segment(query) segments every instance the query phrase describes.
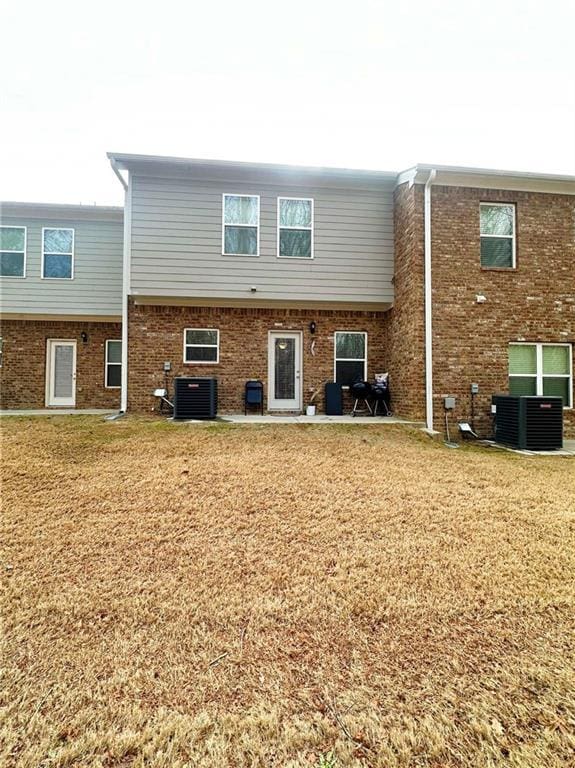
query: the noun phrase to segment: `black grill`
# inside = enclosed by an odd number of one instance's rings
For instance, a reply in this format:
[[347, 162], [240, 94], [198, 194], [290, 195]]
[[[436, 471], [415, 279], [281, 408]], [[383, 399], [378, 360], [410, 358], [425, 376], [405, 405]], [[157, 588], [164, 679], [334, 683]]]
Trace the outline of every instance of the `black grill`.
[[495, 416], [495, 438], [497, 442], [514, 447], [530, 450], [551, 450], [563, 448], [563, 402], [561, 397], [496, 395], [491, 400], [496, 409]]
[[217, 379], [206, 377], [175, 377], [174, 382], [174, 419], [214, 419], [217, 414]]

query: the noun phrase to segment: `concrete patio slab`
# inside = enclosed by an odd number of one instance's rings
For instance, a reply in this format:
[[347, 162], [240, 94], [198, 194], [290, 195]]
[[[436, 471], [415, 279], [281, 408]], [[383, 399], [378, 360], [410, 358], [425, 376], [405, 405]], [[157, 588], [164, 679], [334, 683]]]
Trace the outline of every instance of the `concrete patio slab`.
[[85, 415], [105, 415], [117, 413], [117, 410], [103, 409], [26, 409], [22, 410], [0, 410], [0, 417], [17, 416], [40, 416]]
[[523, 455], [542, 456], [570, 456], [575, 457], [575, 440], [569, 439], [564, 439], [563, 444], [563, 449], [544, 451], [537, 451], [522, 449], [518, 449], [508, 446], [496, 443], [494, 441], [486, 440], [481, 442], [491, 447], [516, 453]]
[[359, 416], [353, 417], [349, 415], [331, 416], [323, 414], [319, 414], [314, 416], [298, 415], [264, 415], [251, 414], [247, 415], [226, 415], [221, 417], [221, 420], [232, 423], [253, 424], [343, 424], [369, 424], [374, 425], [397, 424], [411, 424], [417, 426], [422, 426], [422, 422], [406, 420], [394, 417], [383, 417]]

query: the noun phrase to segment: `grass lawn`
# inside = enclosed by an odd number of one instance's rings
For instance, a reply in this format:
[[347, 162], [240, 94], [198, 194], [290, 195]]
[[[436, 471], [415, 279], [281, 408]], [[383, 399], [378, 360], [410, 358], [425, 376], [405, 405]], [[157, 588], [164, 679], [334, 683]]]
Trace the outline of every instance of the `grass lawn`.
[[329, 766], [550, 768], [575, 765], [575, 464], [571, 458], [528, 457], [473, 447], [451, 450], [403, 427], [325, 426], [177, 425], [134, 418], [109, 423], [93, 416], [3, 420], [3, 669], [0, 765], [30, 768], [65, 766], [135, 768]]

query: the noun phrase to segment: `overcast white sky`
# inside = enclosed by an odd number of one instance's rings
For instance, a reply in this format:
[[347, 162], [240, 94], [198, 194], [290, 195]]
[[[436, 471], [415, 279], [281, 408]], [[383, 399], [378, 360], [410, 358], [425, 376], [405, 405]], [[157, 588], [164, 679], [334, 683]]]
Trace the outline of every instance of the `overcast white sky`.
[[575, 2], [568, 0], [453, 0], [416, 2], [407, 0], [251, 0], [157, 1], [14, 0], [2, 6], [0, 58], [0, 199], [28, 201], [122, 203], [121, 189], [104, 156], [109, 151], [398, 170], [420, 161], [575, 174]]

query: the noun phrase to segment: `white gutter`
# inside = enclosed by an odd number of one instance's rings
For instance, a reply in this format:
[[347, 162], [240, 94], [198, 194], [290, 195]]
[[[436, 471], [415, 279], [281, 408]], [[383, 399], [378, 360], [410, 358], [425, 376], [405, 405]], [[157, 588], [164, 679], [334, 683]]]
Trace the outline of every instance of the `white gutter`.
[[126, 193], [127, 192], [128, 186], [124, 178], [121, 174], [115, 159], [110, 157], [109, 160], [113, 171], [119, 180], [123, 187]]
[[431, 188], [436, 175], [436, 170], [431, 168], [424, 190], [424, 295], [425, 317], [425, 377], [426, 399], [426, 426], [428, 430], [434, 430], [433, 407], [433, 363], [432, 340], [432, 288], [431, 233]]

